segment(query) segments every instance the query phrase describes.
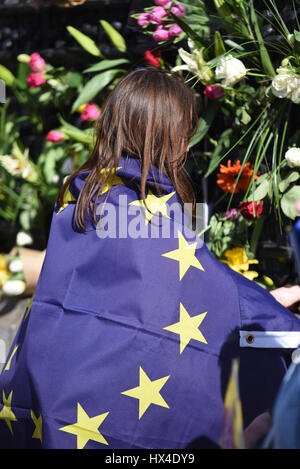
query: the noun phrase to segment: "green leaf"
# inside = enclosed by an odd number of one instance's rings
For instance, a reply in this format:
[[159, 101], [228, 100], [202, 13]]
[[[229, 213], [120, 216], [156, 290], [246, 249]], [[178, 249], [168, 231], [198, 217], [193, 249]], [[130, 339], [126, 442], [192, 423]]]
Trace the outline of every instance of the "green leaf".
[[300, 42], [300, 31], [294, 30], [293, 33], [296, 41], [299, 42]]
[[198, 143], [204, 138], [208, 131], [215, 117], [218, 110], [219, 110], [220, 104], [216, 101], [212, 101], [205, 110], [201, 117], [200, 117], [197, 131], [195, 135], [191, 138], [189, 146], [191, 147]]
[[72, 26], [67, 26], [68, 31], [73, 37], [81, 46], [84, 49], [93, 56], [104, 57], [95, 42], [89, 37], [78, 30]]
[[92, 135], [90, 135], [84, 132], [79, 129], [73, 128], [75, 129], [66, 128], [61, 129], [64, 131], [66, 135], [72, 139], [77, 140], [75, 141], [79, 142], [92, 146], [93, 142], [93, 138]]
[[108, 35], [111, 41], [118, 50], [122, 52], [126, 52], [127, 50], [126, 42], [122, 35], [112, 26], [106, 21], [104, 20], [100, 20], [100, 22], [102, 26]]
[[96, 75], [90, 80], [87, 83], [84, 87], [74, 103], [71, 110], [72, 113], [76, 111], [81, 105], [89, 102], [102, 90], [113, 80], [118, 73], [123, 72], [123, 70], [117, 69], [111, 69], [113, 70], [108, 70]]
[[287, 189], [292, 182], [294, 182], [299, 179], [300, 175], [297, 171], [293, 171], [284, 179], [282, 179], [278, 186], [280, 191], [283, 192]]
[[253, 0], [250, 0], [250, 16], [257, 40], [260, 52], [261, 60], [264, 71], [271, 77], [275, 76], [275, 70], [266, 47], [264, 41], [260, 28], [258, 21], [257, 16], [255, 12], [254, 4]]
[[217, 56], [222, 55], [226, 53], [226, 50], [223, 42], [222, 37], [219, 31], [215, 31], [214, 40], [214, 46], [215, 56]]
[[77, 141], [85, 144], [92, 145], [93, 141], [93, 137], [87, 133], [70, 124], [63, 119], [59, 114], [58, 116], [59, 121], [62, 125], [62, 129], [60, 130], [64, 131], [67, 136]]
[[72, 72], [68, 71], [64, 78], [67, 85], [72, 88], [77, 88], [81, 85], [82, 81], [82, 76], [80, 73], [76, 72]]
[[43, 93], [39, 96], [38, 101], [40, 103], [48, 103], [52, 97], [52, 95], [51, 91], [47, 91]]
[[265, 176], [262, 180], [261, 182], [256, 188], [253, 193], [249, 195], [248, 200], [249, 201], [259, 201], [264, 199], [268, 194], [268, 193], [272, 180], [269, 175], [264, 175], [261, 176]]
[[220, 156], [221, 151], [225, 148], [228, 148], [230, 144], [230, 138], [232, 134], [232, 129], [230, 128], [231, 129], [226, 129], [221, 135], [219, 139], [216, 147], [213, 153], [207, 172], [210, 171], [210, 168], [216, 168], [219, 164], [219, 162], [223, 159]]
[[124, 58], [120, 58], [120, 59], [111, 60], [107, 59], [105, 59], [93, 65], [84, 71], [83, 73], [87, 73], [99, 71], [102, 71], [113, 68], [113, 67], [118, 66], [122, 64], [125, 64], [130, 63], [128, 59]]
[[294, 186], [290, 189], [282, 196], [281, 201], [281, 206], [282, 210], [287, 217], [292, 219], [296, 219], [297, 214], [295, 210], [295, 205], [296, 201], [300, 198], [300, 186]]

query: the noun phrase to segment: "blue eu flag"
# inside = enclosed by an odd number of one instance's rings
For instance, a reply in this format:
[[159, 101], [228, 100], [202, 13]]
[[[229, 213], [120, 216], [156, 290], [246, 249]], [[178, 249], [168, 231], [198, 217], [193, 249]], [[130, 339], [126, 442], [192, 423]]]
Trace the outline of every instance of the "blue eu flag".
[[[117, 449], [210, 447], [219, 444], [222, 423], [224, 397], [233, 358], [240, 360], [240, 395], [245, 425], [260, 413], [271, 407], [285, 371], [284, 349], [296, 347], [300, 344], [300, 323], [297, 317], [283, 307], [265, 290], [215, 259], [203, 243], [186, 229], [184, 215], [171, 207], [179, 199], [167, 176], [161, 175], [153, 166], [149, 171], [146, 190], [146, 209], [139, 191], [141, 173], [139, 160], [122, 157], [119, 166], [111, 175], [98, 200], [103, 215], [97, 228], [89, 223], [85, 232], [77, 229], [73, 219], [76, 202], [88, 172], [83, 172], [71, 182], [62, 207], [55, 206], [45, 260], [33, 299], [27, 308], [0, 377], [0, 447], [5, 448], [75, 448]], [[169, 223], [170, 235], [163, 236], [164, 221]], [[160, 227], [154, 236], [147, 236], [156, 223]], [[144, 236], [135, 236], [139, 224]], [[113, 225], [113, 235], [108, 231], [109, 220]]]

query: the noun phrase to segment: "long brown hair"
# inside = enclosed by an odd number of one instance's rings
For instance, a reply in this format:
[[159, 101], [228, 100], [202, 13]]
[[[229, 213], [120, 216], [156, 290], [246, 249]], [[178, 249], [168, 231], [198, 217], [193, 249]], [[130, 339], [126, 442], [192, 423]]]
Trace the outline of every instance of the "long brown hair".
[[129, 73], [120, 80], [108, 97], [102, 109], [97, 128], [96, 141], [91, 154], [86, 162], [72, 173], [62, 186], [56, 202], [61, 206], [63, 202], [64, 193], [73, 179], [80, 173], [84, 171], [90, 171], [78, 198], [75, 211], [75, 221], [78, 227], [84, 230], [86, 213], [96, 225], [96, 202], [102, 188], [110, 176], [113, 170], [118, 167], [121, 154], [141, 159], [141, 178], [140, 189], [143, 200], [145, 204], [146, 181], [150, 164], [155, 166], [168, 177], [176, 190], [182, 203], [194, 203], [195, 199], [192, 185], [183, 167], [187, 157], [189, 141], [197, 126], [197, 118], [195, 94], [184, 82], [179, 76], [152, 67], [136, 69]]

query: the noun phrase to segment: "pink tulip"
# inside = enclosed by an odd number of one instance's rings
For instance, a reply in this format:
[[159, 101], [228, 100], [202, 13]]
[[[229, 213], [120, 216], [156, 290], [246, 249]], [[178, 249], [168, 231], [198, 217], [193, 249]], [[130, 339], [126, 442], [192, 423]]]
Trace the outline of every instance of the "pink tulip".
[[30, 57], [29, 66], [32, 72], [36, 73], [37, 72], [43, 72], [46, 64], [44, 59], [41, 57], [39, 53], [34, 53], [30, 55]]
[[163, 19], [166, 15], [167, 17], [167, 12], [163, 7], [157, 6], [152, 11], [150, 15], [150, 23], [155, 24], [161, 24], [162, 22], [162, 17]]
[[169, 39], [170, 39], [169, 31], [159, 26], [153, 34], [153, 39], [158, 42], [162, 41], [166, 41]]
[[35, 88], [40, 86], [45, 83], [46, 83], [45, 75], [42, 73], [33, 73], [35, 74], [31, 74], [27, 77], [27, 81], [29, 88]]
[[137, 21], [140, 26], [145, 26], [149, 24], [150, 16], [150, 14], [148, 13], [143, 13], [138, 17]]
[[182, 33], [182, 29], [176, 24], [175, 24], [171, 26], [168, 31], [169, 32], [169, 36], [172, 37], [178, 36]]
[[52, 142], [56, 142], [54, 143], [60, 142], [64, 140], [64, 136], [65, 136], [64, 132], [60, 131], [49, 131], [46, 137], [47, 141]]
[[213, 100], [221, 98], [224, 94], [223, 86], [216, 84], [215, 85], [207, 86], [204, 91], [205, 96], [210, 99]]
[[159, 6], [165, 7], [169, 7], [172, 3], [172, 1], [168, 0], [155, 0], [155, 4]]
[[84, 121], [94, 120], [98, 118], [100, 115], [99, 109], [98, 108], [95, 104], [91, 103], [90, 103], [88, 104], [87, 104], [84, 110], [81, 114], [81, 120]]
[[176, 6], [172, 7], [171, 10], [172, 13], [180, 18], [183, 18], [185, 14], [185, 8], [181, 3], [177, 3]]

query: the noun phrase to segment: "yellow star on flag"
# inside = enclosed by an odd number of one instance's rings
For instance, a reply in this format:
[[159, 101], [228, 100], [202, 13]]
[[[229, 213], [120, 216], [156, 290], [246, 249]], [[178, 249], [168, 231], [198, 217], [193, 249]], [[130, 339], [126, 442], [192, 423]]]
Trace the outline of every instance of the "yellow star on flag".
[[143, 200], [138, 200], [130, 202], [129, 205], [134, 205], [145, 209], [145, 224], [147, 225], [151, 220], [154, 215], [159, 211], [164, 217], [170, 218], [168, 215], [168, 206], [166, 202], [176, 193], [174, 192], [170, 193], [163, 196], [158, 197], [153, 194], [149, 188], [147, 197], [145, 199], [145, 204]]
[[42, 444], [42, 415], [41, 415], [37, 418], [33, 410], [31, 410], [31, 416], [35, 426], [34, 434], [33, 432], [32, 438], [40, 439], [40, 440]]
[[[116, 171], [117, 171], [122, 168], [120, 167], [111, 170], [105, 169], [103, 169], [99, 172], [102, 174], [106, 173], [110, 171], [110, 173], [107, 180], [101, 190], [99, 195], [101, 195], [108, 191], [113, 185], [121, 184], [125, 185], [124, 184], [120, 177], [116, 176]], [[68, 187], [64, 194], [63, 200], [63, 204], [60, 208], [57, 214], [59, 213], [66, 208], [69, 204], [70, 203], [76, 201], [76, 199], [70, 191]], [[66, 181], [67, 175], [63, 182], [63, 183]]]
[[7, 424], [12, 435], [13, 435], [13, 431], [11, 423], [11, 421], [17, 421], [17, 419], [11, 409], [11, 404], [13, 391], [9, 394], [8, 398], [6, 398], [4, 390], [3, 391], [3, 407], [1, 411], [0, 412], [0, 419], [4, 420]]
[[96, 441], [103, 444], [108, 445], [107, 441], [105, 439], [98, 429], [105, 419], [109, 413], [109, 412], [104, 413], [94, 417], [90, 418], [78, 401], [77, 406], [77, 422], [73, 424], [63, 427], [59, 428], [59, 430], [76, 435], [77, 437], [77, 449], [83, 449], [87, 442], [90, 440]]
[[[57, 214], [61, 212], [63, 210], [68, 206], [70, 202], [76, 201], [75, 197], [73, 195], [70, 191], [69, 188], [67, 188], [64, 193], [63, 198], [63, 204], [58, 211]], [[68, 176], [66, 176], [63, 182], [63, 185], [68, 177]]]
[[109, 170], [110, 172], [110, 173], [107, 180], [101, 190], [100, 195], [101, 195], [108, 191], [113, 185], [117, 185], [120, 184], [124, 185], [124, 184], [122, 180], [119, 176], [116, 175], [116, 172], [122, 167], [118, 167], [118, 168], [110, 170], [104, 169], [101, 170], [100, 174], [107, 173]]
[[186, 310], [180, 302], [180, 321], [164, 328], [164, 329], [179, 335], [180, 337], [180, 355], [192, 339], [193, 339], [206, 344], [208, 343], [199, 329], [200, 325], [206, 316], [207, 312], [191, 317]]
[[195, 255], [195, 253], [197, 246], [197, 242], [190, 244], [188, 243], [180, 231], [178, 231], [178, 241], [179, 245], [178, 249], [163, 254], [161, 255], [170, 259], [175, 260], [179, 262], [179, 279], [182, 280], [182, 279], [190, 267], [192, 266], [203, 271], [205, 271], [201, 264]]
[[16, 352], [19, 346], [19, 344], [15, 346], [12, 353], [11, 354], [4, 369], [4, 371], [9, 371], [11, 364], [12, 359]]
[[169, 408], [168, 404], [165, 401], [161, 395], [160, 392], [165, 383], [169, 379], [170, 375], [153, 381], [151, 381], [140, 365], [139, 370], [139, 386], [128, 390], [121, 393], [127, 396], [135, 398], [139, 400], [139, 420], [143, 416], [146, 411], [151, 404], [155, 404], [162, 407]]
[[33, 300], [34, 296], [34, 294], [33, 294], [30, 299], [27, 305], [26, 312], [24, 316], [23, 322], [24, 320], [25, 322], [25, 320], [29, 314], [31, 310]]

